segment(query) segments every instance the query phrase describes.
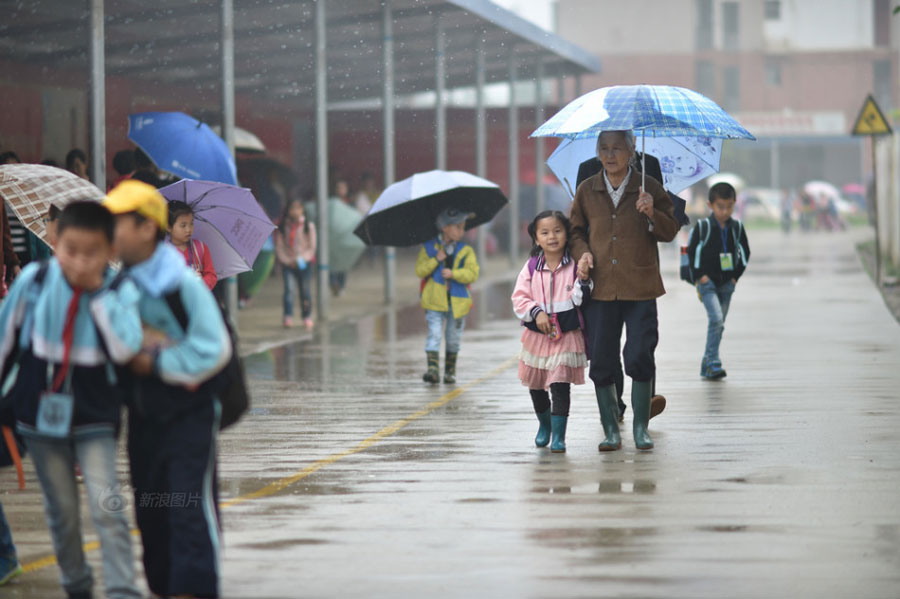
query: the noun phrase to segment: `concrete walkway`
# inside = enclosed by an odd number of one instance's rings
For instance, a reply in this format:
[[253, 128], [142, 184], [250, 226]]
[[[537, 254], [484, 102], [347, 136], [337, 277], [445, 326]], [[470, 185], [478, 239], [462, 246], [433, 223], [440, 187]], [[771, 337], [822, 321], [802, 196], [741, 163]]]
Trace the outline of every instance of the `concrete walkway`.
[[[668, 294], [660, 300], [659, 390], [669, 397], [669, 408], [650, 424], [657, 449], [637, 454], [626, 415], [622, 452], [598, 454], [599, 420], [590, 386], [575, 389], [565, 456], [533, 448], [535, 421], [527, 394], [514, 375], [520, 328], [510, 315], [507, 284], [488, 285], [480, 292], [460, 357], [460, 386], [427, 387], [418, 380], [424, 364], [422, 315], [414, 308], [321, 327], [309, 342], [277, 347], [248, 358], [255, 403], [252, 414], [222, 437], [220, 456], [226, 546], [223, 585], [225, 597], [896, 597], [900, 592], [900, 446], [895, 437], [900, 421], [900, 330], [860, 266], [853, 246], [866, 232], [783, 237], [778, 231], [751, 231], [752, 263], [734, 298], [722, 348], [728, 379], [713, 384], [698, 377], [706, 317], [693, 289], [677, 280], [675, 248], [664, 248]], [[7, 469], [0, 479], [0, 493], [24, 561], [34, 569], [2, 593], [10, 597], [57, 597], [56, 572], [36, 560], [51, 553], [32, 471], [27, 492], [13, 491], [13, 474]], [[90, 558], [99, 570], [98, 552]]]

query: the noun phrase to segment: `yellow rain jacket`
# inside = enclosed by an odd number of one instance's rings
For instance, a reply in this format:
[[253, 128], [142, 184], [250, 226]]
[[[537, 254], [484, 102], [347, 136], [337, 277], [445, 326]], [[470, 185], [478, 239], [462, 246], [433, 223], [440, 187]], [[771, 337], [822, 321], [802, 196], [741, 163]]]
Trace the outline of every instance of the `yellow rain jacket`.
[[[472, 305], [471, 295], [467, 286], [475, 282], [478, 278], [480, 270], [473, 247], [459, 241], [453, 258], [452, 279], [448, 282], [442, 276], [443, 265], [437, 260], [437, 255], [442, 246], [440, 239], [436, 238], [425, 243], [419, 253], [415, 269], [416, 275], [424, 281], [421, 296], [421, 306], [426, 310], [446, 312], [452, 307], [453, 318], [460, 318], [468, 314]], [[450, 300], [450, 306], [448, 306], [448, 295]]]

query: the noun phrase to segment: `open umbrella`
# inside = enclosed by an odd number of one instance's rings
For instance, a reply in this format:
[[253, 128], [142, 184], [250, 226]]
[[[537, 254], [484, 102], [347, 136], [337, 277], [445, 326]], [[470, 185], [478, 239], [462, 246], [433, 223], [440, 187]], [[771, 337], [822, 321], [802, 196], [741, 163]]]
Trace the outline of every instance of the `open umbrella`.
[[34, 164], [10, 164], [0, 166], [0, 195], [24, 226], [46, 243], [46, 232], [44, 220], [51, 204], [61, 209], [70, 202], [80, 200], [88, 200], [101, 201], [104, 197], [103, 192], [89, 181], [61, 168]]
[[139, 146], [154, 162], [158, 168], [183, 178], [212, 181], [235, 185], [237, 181], [235, 162], [225, 142], [204, 123], [186, 114], [179, 112], [147, 112], [129, 115], [129, 125], [128, 138]]
[[[365, 250], [365, 244], [354, 234], [354, 230], [360, 223], [362, 216], [357, 210], [334, 196], [328, 200], [328, 219], [329, 223], [328, 246], [328, 266], [330, 271], [338, 273], [350, 271]], [[317, 219], [317, 207], [315, 203], [308, 203], [305, 208], [306, 216], [314, 221]]]
[[602, 131], [632, 130], [646, 142], [646, 137], [675, 137], [736, 139], [740, 138], [755, 139], [751, 134], [714, 102], [701, 94], [685, 88], [670, 86], [632, 85], [606, 87], [587, 93], [572, 101], [534, 131], [532, 137], [596, 138]]
[[826, 181], [815, 180], [804, 183], [803, 191], [815, 199], [821, 199], [827, 202], [828, 200], [837, 201], [841, 198], [841, 194], [836, 186]]
[[377, 199], [363, 222], [356, 229], [354, 233], [369, 245], [380, 245], [405, 247], [423, 243], [438, 234], [434, 221], [442, 211], [451, 207], [474, 215], [465, 223], [468, 230], [489, 221], [507, 204], [507, 199], [495, 183], [462, 171], [433, 170], [417, 174], [389, 186]]
[[[234, 143], [236, 151], [257, 154], [262, 154], [266, 152], [265, 146], [258, 136], [247, 130], [239, 127], [234, 127]], [[221, 136], [221, 126], [217, 125], [210, 128], [216, 135]]]
[[[721, 156], [722, 140], [710, 138], [676, 137], [654, 137], [646, 140], [646, 152], [659, 160], [664, 189], [676, 194], [708, 176], [718, 172]], [[584, 161], [596, 156], [596, 139], [588, 138], [564, 139], [547, 160], [547, 164], [569, 194], [573, 198], [579, 165]]]
[[219, 279], [250, 270], [263, 245], [275, 227], [264, 212], [248, 189], [209, 181], [182, 180], [160, 189], [160, 193], [169, 201], [181, 201], [191, 206], [194, 212], [194, 237], [203, 242], [208, 246]]

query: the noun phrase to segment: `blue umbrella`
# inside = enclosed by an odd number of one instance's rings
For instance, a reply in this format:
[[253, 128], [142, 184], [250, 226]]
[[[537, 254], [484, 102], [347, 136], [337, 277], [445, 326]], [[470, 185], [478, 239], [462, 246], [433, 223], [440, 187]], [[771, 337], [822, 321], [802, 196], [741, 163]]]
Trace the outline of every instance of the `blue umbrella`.
[[714, 102], [701, 94], [685, 88], [669, 86], [641, 85], [607, 87], [592, 91], [572, 101], [532, 133], [532, 137], [596, 138], [602, 131], [621, 130], [631, 130], [650, 136], [673, 136], [756, 139], [751, 134]]
[[161, 169], [183, 178], [209, 181], [237, 185], [236, 166], [232, 155], [224, 141], [205, 124], [189, 115], [179, 112], [147, 112], [129, 115], [129, 125], [128, 138], [139, 146], [154, 162]]

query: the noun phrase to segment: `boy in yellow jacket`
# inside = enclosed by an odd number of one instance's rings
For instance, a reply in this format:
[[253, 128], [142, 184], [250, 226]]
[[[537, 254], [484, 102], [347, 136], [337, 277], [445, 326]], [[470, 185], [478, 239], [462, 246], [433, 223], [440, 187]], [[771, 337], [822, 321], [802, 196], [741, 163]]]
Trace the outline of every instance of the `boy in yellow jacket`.
[[456, 383], [456, 362], [466, 317], [471, 307], [472, 301], [468, 286], [477, 280], [480, 270], [473, 248], [461, 241], [465, 230], [465, 222], [471, 215], [455, 209], [446, 209], [436, 218], [436, 225], [440, 233], [436, 238], [425, 243], [420, 251], [416, 264], [416, 275], [424, 281], [421, 296], [421, 305], [425, 309], [428, 332], [426, 343], [427, 371], [423, 376], [423, 381], [434, 384], [440, 382], [439, 365], [440, 346], [446, 325], [446, 349], [444, 383]]

